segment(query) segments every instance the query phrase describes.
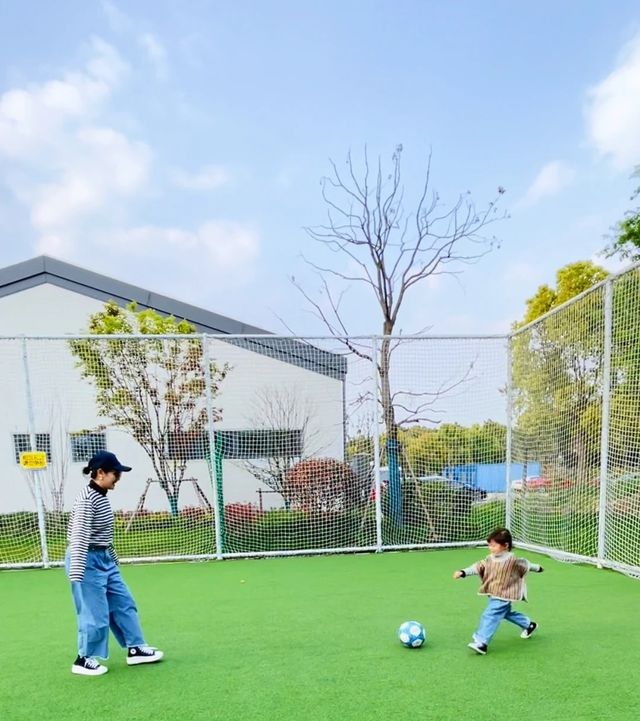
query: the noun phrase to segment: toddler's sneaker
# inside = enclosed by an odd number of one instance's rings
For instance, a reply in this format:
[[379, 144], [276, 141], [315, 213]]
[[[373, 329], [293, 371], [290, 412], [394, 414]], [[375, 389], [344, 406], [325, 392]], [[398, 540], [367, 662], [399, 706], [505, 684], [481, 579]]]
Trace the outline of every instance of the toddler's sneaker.
[[93, 657], [84, 657], [78, 656], [71, 667], [71, 672], [75, 674], [91, 676], [97, 676], [102, 675], [108, 672], [108, 668], [100, 663]]
[[520, 635], [521, 638], [526, 639], [530, 638], [531, 636], [537, 628], [537, 623], [532, 621], [526, 629], [524, 629]]
[[478, 654], [482, 655], [486, 655], [488, 649], [487, 645], [474, 640], [468, 644], [468, 647], [475, 651]]
[[135, 646], [129, 648], [126, 661], [128, 665], [136, 665], [148, 663], [154, 663], [160, 661], [163, 657], [163, 652], [153, 647], [147, 646]]

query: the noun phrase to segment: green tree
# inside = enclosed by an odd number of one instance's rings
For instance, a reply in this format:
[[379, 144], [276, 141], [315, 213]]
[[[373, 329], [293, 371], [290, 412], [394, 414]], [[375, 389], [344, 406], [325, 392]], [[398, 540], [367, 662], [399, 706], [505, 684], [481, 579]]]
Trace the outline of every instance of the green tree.
[[545, 284], [540, 286], [535, 295], [526, 301], [526, 309], [523, 321], [515, 324], [515, 328], [520, 327], [537, 319], [542, 315], [565, 303], [605, 279], [608, 275], [606, 270], [590, 261], [579, 261], [563, 267], [556, 274], [556, 284], [555, 289]]
[[[608, 257], [617, 256], [623, 259], [629, 259], [633, 261], [640, 260], [640, 205], [634, 209], [627, 212], [622, 220], [619, 221], [613, 229], [614, 233], [611, 239], [611, 243], [605, 248], [605, 255]], [[640, 197], [640, 185], [631, 196], [631, 201], [634, 201]], [[640, 178], [640, 166], [637, 167], [632, 177]]]
[[[399, 438], [404, 453], [403, 464], [407, 464], [415, 476], [441, 475], [446, 467], [471, 463], [498, 463], [506, 461], [506, 426], [491, 420], [467, 427], [454, 423], [445, 423], [433, 429], [418, 425], [400, 431]], [[373, 439], [367, 436], [359, 435], [348, 443], [348, 453], [349, 457], [359, 453], [367, 454], [370, 459], [373, 455]], [[381, 439], [382, 456], [381, 465], [387, 465], [384, 435]]]
[[525, 460], [540, 460], [548, 464], [560, 464], [565, 472], [569, 470], [580, 476], [598, 463], [603, 378], [604, 306], [602, 292], [587, 294], [574, 304], [537, 322], [540, 317], [606, 278], [606, 271], [588, 260], [566, 265], [557, 272], [555, 287], [541, 286], [533, 297], [528, 300], [523, 321], [514, 325], [515, 332], [528, 324], [527, 328], [515, 334], [512, 343], [513, 372], [514, 450]]
[[445, 423], [436, 428], [426, 428], [418, 426], [402, 431], [401, 438], [407, 460], [416, 476], [439, 475], [449, 466], [480, 463], [495, 463], [504, 462], [506, 455], [506, 427], [494, 421], [488, 420], [483, 423], [465, 427], [455, 423]]
[[[202, 339], [198, 337], [171, 339], [173, 335], [190, 335], [195, 333], [195, 327], [187, 321], [163, 316], [151, 309], [139, 310], [133, 302], [124, 308], [109, 300], [102, 310], [90, 316], [88, 333], [103, 336], [139, 336], [72, 340], [69, 344], [83, 376], [94, 385], [99, 415], [112, 420], [112, 425], [129, 432], [144, 450], [150, 459], [158, 481], [167, 496], [172, 515], [177, 515], [180, 487], [184, 479], [190, 447], [197, 443], [206, 443], [205, 429], [207, 425], [206, 384], [210, 384], [212, 398], [216, 396], [229, 368], [211, 363], [209, 369], [205, 368]], [[222, 411], [214, 407], [212, 421], [220, 420]], [[170, 336], [157, 339], [152, 336]]]
[[613, 286], [612, 370], [611, 379], [610, 430], [609, 443], [610, 467], [625, 470], [637, 468], [640, 451], [640, 317], [637, 312], [640, 307], [640, 271], [636, 269], [615, 279]]

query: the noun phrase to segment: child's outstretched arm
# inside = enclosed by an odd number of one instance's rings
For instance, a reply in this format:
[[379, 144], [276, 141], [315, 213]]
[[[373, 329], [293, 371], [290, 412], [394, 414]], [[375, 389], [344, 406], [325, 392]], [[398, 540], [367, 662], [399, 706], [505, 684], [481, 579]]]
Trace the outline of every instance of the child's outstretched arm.
[[480, 561], [467, 568], [458, 570], [454, 572], [453, 577], [455, 579], [464, 578], [468, 576], [480, 575], [481, 571], [480, 567], [484, 562]]
[[545, 570], [541, 565], [530, 562], [527, 558], [517, 558], [517, 566], [521, 575], [525, 576], [528, 572], [541, 573]]

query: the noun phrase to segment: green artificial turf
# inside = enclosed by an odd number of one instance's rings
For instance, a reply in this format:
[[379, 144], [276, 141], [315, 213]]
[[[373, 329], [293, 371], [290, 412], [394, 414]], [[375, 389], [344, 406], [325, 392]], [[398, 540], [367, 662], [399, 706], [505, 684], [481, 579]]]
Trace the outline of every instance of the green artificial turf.
[[[451, 573], [484, 555], [484, 549], [466, 550], [128, 566], [122, 571], [137, 600], [148, 642], [165, 650], [165, 660], [157, 665], [126, 667], [123, 653], [112, 640], [109, 673], [99, 678], [73, 676], [69, 670], [75, 655], [75, 621], [68, 584], [62, 570], [0, 571], [0, 720], [5, 721], [67, 721], [217, 720], [358, 721], [415, 719], [493, 721], [572, 721], [640, 718], [640, 583], [613, 572], [563, 564], [525, 553], [545, 565], [546, 573], [529, 577], [530, 603], [518, 605], [541, 625], [531, 640], [521, 640], [518, 628], [504, 623], [484, 658], [465, 648], [486, 601], [477, 596], [477, 578], [452, 581]], [[395, 637], [397, 625], [411, 618], [425, 623], [428, 639], [420, 650], [404, 649]]]

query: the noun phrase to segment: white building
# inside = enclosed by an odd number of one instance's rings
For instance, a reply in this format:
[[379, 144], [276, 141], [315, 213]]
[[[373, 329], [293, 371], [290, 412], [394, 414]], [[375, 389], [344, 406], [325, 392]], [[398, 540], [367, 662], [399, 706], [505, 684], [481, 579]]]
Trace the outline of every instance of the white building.
[[[94, 386], [82, 378], [69, 348], [69, 338], [87, 332], [89, 315], [101, 310], [108, 299], [124, 305], [135, 299], [138, 306], [189, 320], [199, 332], [212, 335], [209, 345], [212, 360], [231, 367], [213, 404], [222, 410], [222, 420], [214, 427], [226, 441], [222, 464], [224, 503], [261, 503], [265, 507], [282, 506], [282, 497], [273, 493], [247, 469], [247, 464], [267, 464], [267, 457], [276, 455], [283, 442], [295, 447], [295, 456], [320, 456], [344, 459], [344, 406], [345, 358], [303, 342], [278, 338], [260, 329], [51, 258], [42, 256], [0, 270], [0, 386], [3, 412], [0, 417], [0, 513], [36, 510], [33, 493], [34, 473], [23, 470], [18, 463], [19, 452], [31, 449], [31, 432], [36, 434], [36, 449], [48, 451], [49, 467], [38, 476], [47, 508], [68, 508], [86, 480], [81, 473], [88, 451], [105, 447], [135, 469], [124, 477], [111, 497], [114, 509], [135, 510], [147, 485], [146, 510], [168, 510], [168, 498], [156, 482], [149, 457], [125, 429], [112, 428], [110, 419], [97, 416]], [[190, 449], [186, 478], [194, 478], [207, 499], [212, 501], [212, 485], [203, 445], [201, 451]], [[195, 484], [187, 481], [180, 489], [180, 508], [201, 504]]]

